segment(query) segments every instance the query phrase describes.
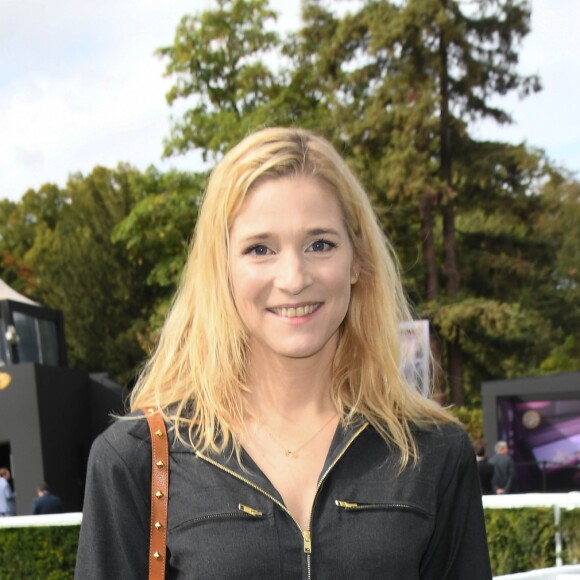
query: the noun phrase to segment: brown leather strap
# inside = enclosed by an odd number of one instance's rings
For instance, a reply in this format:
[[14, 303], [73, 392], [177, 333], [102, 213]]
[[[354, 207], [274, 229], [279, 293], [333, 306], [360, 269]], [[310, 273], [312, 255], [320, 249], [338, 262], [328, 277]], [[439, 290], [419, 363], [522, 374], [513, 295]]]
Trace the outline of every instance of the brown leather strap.
[[169, 458], [167, 430], [162, 415], [154, 409], [146, 407], [143, 411], [147, 418], [151, 435], [152, 455], [151, 500], [150, 542], [149, 553], [149, 580], [164, 580], [165, 576], [168, 503], [169, 481]]

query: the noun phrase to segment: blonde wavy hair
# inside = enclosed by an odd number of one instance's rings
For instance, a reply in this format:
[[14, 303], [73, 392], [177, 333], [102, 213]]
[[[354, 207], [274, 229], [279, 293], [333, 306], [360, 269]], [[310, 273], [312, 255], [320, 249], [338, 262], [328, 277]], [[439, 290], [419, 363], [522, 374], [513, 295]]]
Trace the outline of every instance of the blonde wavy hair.
[[[401, 450], [401, 466], [417, 459], [417, 450], [411, 428], [455, 421], [447, 411], [406, 384], [400, 372], [399, 324], [412, 318], [402, 286], [397, 259], [377, 220], [367, 195], [345, 162], [328, 141], [312, 132], [295, 128], [268, 128], [250, 135], [231, 150], [213, 170], [204, 197], [183, 277], [154, 352], [141, 374], [131, 397], [132, 410], [148, 406], [160, 409], [183, 442], [199, 450], [223, 451], [232, 441], [238, 454], [244, 429], [247, 350], [247, 335], [236, 309], [231, 290], [228, 262], [229, 231], [239, 209], [249, 192], [259, 184], [269, 180], [302, 175], [314, 177], [331, 188], [340, 202], [360, 277], [352, 289], [351, 302], [342, 327], [333, 366], [331, 395], [344, 425], [363, 417], [386, 439]], [[181, 434], [185, 425], [189, 436], [186, 441]]]

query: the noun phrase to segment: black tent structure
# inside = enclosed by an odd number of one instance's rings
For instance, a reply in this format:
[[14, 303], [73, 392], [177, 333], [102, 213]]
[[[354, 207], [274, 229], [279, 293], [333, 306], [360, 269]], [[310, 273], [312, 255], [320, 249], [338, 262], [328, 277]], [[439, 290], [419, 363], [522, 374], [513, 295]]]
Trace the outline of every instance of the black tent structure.
[[106, 373], [91, 373], [67, 368], [66, 346], [62, 312], [45, 307], [16, 292], [0, 279], [0, 467], [9, 467], [13, 477], [18, 515], [28, 515], [38, 486], [42, 482], [48, 482], [54, 492], [61, 497], [66, 511], [81, 511], [88, 455], [93, 439], [111, 423], [111, 413], [123, 413], [125, 394], [124, 389], [109, 379]]
[[18, 293], [11, 288], [0, 279], [0, 364], [15, 364], [29, 362], [61, 367], [67, 366], [62, 312], [56, 310], [48, 309]]

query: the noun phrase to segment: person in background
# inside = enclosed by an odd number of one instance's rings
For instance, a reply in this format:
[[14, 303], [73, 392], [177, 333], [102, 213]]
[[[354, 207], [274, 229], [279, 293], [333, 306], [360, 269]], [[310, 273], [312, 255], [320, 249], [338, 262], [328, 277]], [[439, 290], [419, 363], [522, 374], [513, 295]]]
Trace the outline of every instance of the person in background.
[[516, 476], [514, 459], [509, 455], [509, 448], [507, 442], [500, 440], [495, 444], [495, 454], [489, 461], [493, 465], [494, 471], [492, 482], [493, 492], [498, 495], [505, 494], [514, 493], [515, 489], [515, 480]]
[[34, 515], [55, 514], [63, 512], [63, 507], [61, 499], [57, 496], [51, 493], [48, 484], [44, 482], [38, 487], [37, 492], [38, 497], [33, 500], [32, 507], [32, 514]]
[[368, 580], [385, 577], [408, 580], [491, 580], [491, 574], [476, 462], [467, 433], [446, 410], [408, 385], [401, 370], [400, 325], [411, 318], [396, 259], [362, 186], [333, 146], [315, 133], [295, 128], [268, 128], [247, 137], [222, 158], [209, 179], [182, 281], [152, 357], [132, 392], [131, 415], [112, 424], [94, 443], [90, 455], [75, 577], [79, 580], [109, 580], [113, 569], [117, 578], [147, 578], [150, 537], [151, 442], [143, 410], [160, 413], [168, 425], [170, 448], [166, 571], [169, 578], [320, 578]]
[[16, 514], [15, 494], [12, 487], [11, 480], [11, 475], [9, 469], [3, 466], [0, 470], [0, 517], [7, 516], [15, 516]]
[[492, 481], [494, 470], [494, 466], [490, 463], [486, 453], [486, 443], [484, 439], [477, 439], [473, 445], [477, 461], [477, 465], [482, 495], [489, 495], [494, 493], [492, 485]]

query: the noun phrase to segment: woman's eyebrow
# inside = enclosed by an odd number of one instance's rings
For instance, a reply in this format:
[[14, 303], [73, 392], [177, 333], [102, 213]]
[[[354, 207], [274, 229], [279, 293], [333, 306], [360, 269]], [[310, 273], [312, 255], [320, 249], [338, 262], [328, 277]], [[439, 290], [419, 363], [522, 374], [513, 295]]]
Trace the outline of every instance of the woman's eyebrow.
[[273, 236], [270, 232], [260, 232], [256, 233], [251, 233], [242, 237], [240, 240], [242, 242], [257, 241], [261, 241], [269, 239]]
[[307, 234], [313, 236], [326, 235], [330, 234], [331, 235], [340, 236], [339, 232], [333, 228], [326, 228], [319, 227], [315, 228], [312, 228], [307, 230]]
[[[316, 227], [305, 230], [306, 235], [311, 236], [332, 235], [340, 237], [340, 232], [334, 228], [328, 227]], [[240, 238], [240, 242], [245, 243], [252, 241], [262, 241], [270, 239], [276, 235], [268, 231], [263, 232], [250, 233]]]

